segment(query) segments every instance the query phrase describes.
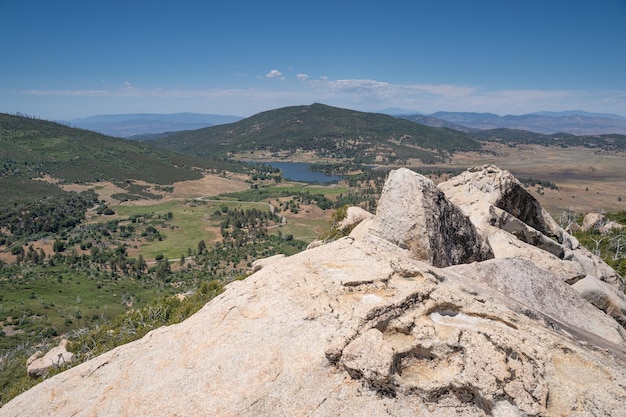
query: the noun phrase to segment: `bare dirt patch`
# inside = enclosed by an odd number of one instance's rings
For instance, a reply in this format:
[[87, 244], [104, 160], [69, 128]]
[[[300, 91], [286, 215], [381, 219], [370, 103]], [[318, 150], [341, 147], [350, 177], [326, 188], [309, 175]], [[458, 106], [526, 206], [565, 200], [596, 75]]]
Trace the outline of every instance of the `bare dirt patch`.
[[[249, 184], [245, 182], [246, 176], [237, 174], [218, 175], [216, 174], [207, 174], [199, 180], [193, 180], [174, 183], [170, 187], [174, 188], [172, 192], [163, 191], [164, 187], [139, 181], [133, 181], [135, 184], [147, 187], [148, 192], [161, 196], [159, 201], [163, 201], [192, 198], [203, 196], [211, 196], [231, 192], [242, 191], [249, 188]], [[111, 196], [126, 193], [127, 191], [109, 182], [99, 182], [90, 184], [71, 184], [61, 186], [66, 191], [72, 191], [79, 192], [91, 190], [97, 193], [100, 200], [104, 200], [107, 204], [118, 205], [151, 205], [155, 203], [155, 200], [147, 199], [135, 200], [120, 202]], [[50, 182], [56, 181], [52, 178], [41, 178]]]
[[191, 198], [202, 196], [213, 196], [225, 193], [247, 190], [251, 186], [245, 182], [248, 176], [241, 174], [230, 174], [226, 176], [209, 174], [198, 180], [180, 182], [174, 184], [174, 192], [168, 194], [172, 199]]
[[[27, 245], [23, 246], [24, 251], [27, 251], [29, 246], [33, 245], [33, 250], [39, 253], [40, 248], [41, 250], [42, 248], [46, 256], [51, 256], [54, 254], [53, 247], [53, 240], [49, 238], [46, 238], [31, 242]], [[0, 261], [10, 264], [16, 262], [17, 256], [11, 254], [8, 247], [0, 247]]]
[[115, 199], [111, 196], [115, 194], [125, 193], [126, 191], [119, 187], [109, 182], [98, 182], [91, 184], [74, 184], [62, 185], [61, 188], [65, 191], [73, 191], [79, 193], [85, 191], [92, 190], [98, 195], [99, 199], [104, 201], [109, 204], [115, 204], [120, 203]]
[[60, 180], [51, 176], [47, 174], [39, 178], [34, 178], [37, 180], [53, 184], [55, 184], [59, 183]]

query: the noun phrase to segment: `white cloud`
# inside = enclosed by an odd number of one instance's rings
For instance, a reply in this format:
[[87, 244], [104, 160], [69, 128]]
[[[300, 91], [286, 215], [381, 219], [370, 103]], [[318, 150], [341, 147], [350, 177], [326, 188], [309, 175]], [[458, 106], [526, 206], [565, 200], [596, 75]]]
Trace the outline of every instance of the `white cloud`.
[[307, 82], [318, 96], [317, 101], [325, 99], [328, 104], [360, 110], [375, 111], [391, 107], [397, 107], [429, 113], [442, 110], [455, 111], [490, 112], [501, 114], [521, 114], [544, 110], [561, 110], [582, 109], [593, 112], [626, 113], [626, 91], [573, 90], [503, 89], [497, 90], [474, 86], [447, 84], [397, 84], [369, 79], [353, 79], [331, 80], [323, 78]]
[[300, 73], [296, 75], [297, 79], [301, 81], [306, 81], [309, 77], [309, 75], [308, 74]]
[[285, 78], [281, 72], [275, 69], [273, 69], [268, 73], [266, 74], [266, 78], [277, 78], [281, 80], [284, 80]]

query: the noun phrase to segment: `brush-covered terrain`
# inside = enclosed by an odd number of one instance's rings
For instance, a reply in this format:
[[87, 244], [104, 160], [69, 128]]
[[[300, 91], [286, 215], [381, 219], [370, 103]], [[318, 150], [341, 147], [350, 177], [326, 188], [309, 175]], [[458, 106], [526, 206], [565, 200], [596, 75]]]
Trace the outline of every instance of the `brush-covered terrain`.
[[[0, 203], [6, 205], [14, 201], [34, 200], [45, 196], [64, 194], [57, 185], [107, 181], [128, 189], [130, 181], [139, 181], [166, 186], [176, 182], [202, 178], [202, 173], [197, 169], [214, 169], [243, 170], [233, 164], [209, 159], [200, 159], [155, 148], [142, 143], [115, 138], [90, 131], [73, 128], [60, 124], [42, 120], [0, 113], [0, 156], [2, 163], [0, 167]], [[142, 186], [135, 186], [128, 194], [141, 193]]]

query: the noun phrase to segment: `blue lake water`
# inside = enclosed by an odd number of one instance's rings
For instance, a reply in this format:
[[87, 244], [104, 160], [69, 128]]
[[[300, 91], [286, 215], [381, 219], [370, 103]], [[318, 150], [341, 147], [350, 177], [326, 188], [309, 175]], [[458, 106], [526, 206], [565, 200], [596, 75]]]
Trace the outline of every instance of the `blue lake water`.
[[305, 163], [285, 162], [267, 162], [265, 163], [279, 169], [280, 169], [283, 178], [293, 181], [316, 183], [331, 183], [343, 179], [343, 176], [333, 175], [327, 175], [321, 172], [309, 171], [309, 164]]

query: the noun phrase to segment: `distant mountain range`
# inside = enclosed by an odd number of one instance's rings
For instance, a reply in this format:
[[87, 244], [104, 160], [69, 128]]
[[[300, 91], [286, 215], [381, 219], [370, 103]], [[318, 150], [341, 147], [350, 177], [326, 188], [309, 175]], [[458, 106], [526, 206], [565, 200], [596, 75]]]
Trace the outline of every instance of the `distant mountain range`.
[[131, 138], [132, 136], [141, 135], [188, 130], [194, 130], [211, 126], [235, 122], [241, 120], [241, 117], [225, 115], [190, 113], [158, 114], [151, 113], [139, 113], [135, 114], [98, 115], [85, 118], [70, 120], [69, 124], [76, 127], [93, 131], [116, 137]]
[[[431, 114], [424, 114], [409, 110], [397, 108], [392, 108], [379, 111], [381, 113], [413, 121], [430, 127], [447, 128], [467, 132], [504, 128], [508, 129], [523, 130], [544, 134], [567, 133], [578, 135], [617, 134], [626, 134], [626, 118], [617, 115], [604, 113], [593, 113], [577, 110], [558, 112], [549, 112], [545, 111], [521, 115], [508, 115], [502, 116], [491, 113], [457, 112], [438, 112]], [[77, 127], [116, 137], [149, 140], [165, 136], [164, 133], [192, 130], [237, 122], [244, 118], [238, 116], [192, 113], [158, 114], [154, 113], [138, 113], [134, 114], [99, 115], [69, 121], [64, 123]]]
[[618, 134], [626, 134], [626, 118], [617, 115], [601, 113], [591, 113], [577, 110], [561, 112], [543, 112], [521, 115], [508, 115], [502, 116], [491, 113], [451, 112], [437, 112], [429, 115], [415, 114], [411, 115], [403, 114], [397, 116], [434, 127], [447, 127], [463, 131], [496, 129], [503, 128], [530, 131], [543, 134], [568, 133], [577, 135]]

